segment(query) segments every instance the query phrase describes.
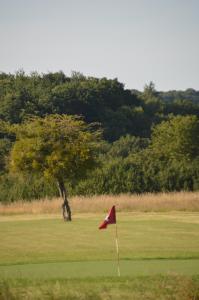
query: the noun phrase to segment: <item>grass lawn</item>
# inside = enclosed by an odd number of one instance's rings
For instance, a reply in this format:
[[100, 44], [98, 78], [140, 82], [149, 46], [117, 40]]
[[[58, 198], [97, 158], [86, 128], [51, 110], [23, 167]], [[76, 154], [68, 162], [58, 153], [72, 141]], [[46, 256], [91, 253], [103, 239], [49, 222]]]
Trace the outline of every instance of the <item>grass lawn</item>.
[[0, 216], [0, 277], [1, 285], [0, 299], [17, 299], [158, 299], [172, 299], [199, 299], [199, 213], [169, 212], [171, 213], [117, 213], [121, 269], [121, 277], [117, 279], [117, 273], [115, 243], [115, 225], [110, 225], [107, 230], [98, 230], [98, 225], [104, 218], [104, 214], [76, 214], [72, 223], [64, 223], [59, 216]]

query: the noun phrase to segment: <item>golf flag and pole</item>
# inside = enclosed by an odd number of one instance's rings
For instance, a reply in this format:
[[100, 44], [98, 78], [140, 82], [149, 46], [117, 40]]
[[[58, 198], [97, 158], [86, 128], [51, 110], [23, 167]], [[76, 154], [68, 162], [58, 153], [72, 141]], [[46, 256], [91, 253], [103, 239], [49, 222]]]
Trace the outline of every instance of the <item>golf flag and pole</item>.
[[117, 258], [117, 264], [118, 276], [120, 276], [120, 272], [119, 255], [118, 238], [117, 226], [116, 217], [116, 213], [115, 206], [113, 206], [103, 222], [99, 227], [99, 229], [106, 229], [109, 224], [115, 224], [115, 240], [116, 244]]

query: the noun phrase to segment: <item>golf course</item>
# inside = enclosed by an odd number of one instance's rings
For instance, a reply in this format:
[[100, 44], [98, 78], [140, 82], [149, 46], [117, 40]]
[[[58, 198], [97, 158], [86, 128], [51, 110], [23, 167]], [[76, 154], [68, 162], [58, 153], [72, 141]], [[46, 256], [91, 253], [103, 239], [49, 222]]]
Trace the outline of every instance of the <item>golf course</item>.
[[97, 229], [107, 214], [103, 212], [90, 213], [74, 213], [72, 222], [64, 222], [59, 214], [1, 214], [0, 219], [0, 299], [199, 299], [199, 212], [181, 211], [153, 212], [130, 211], [124, 212], [118, 211], [117, 216], [117, 222], [119, 249], [119, 264], [121, 276], [117, 274], [117, 255], [115, 241], [115, 223], [102, 230]]
[[0, 56], [0, 300], [199, 300], [199, 49], [199, 0], [174, 0], [170, 1], [148, 0], [74, 0], [0, 0], [0, 35], [1, 39]]

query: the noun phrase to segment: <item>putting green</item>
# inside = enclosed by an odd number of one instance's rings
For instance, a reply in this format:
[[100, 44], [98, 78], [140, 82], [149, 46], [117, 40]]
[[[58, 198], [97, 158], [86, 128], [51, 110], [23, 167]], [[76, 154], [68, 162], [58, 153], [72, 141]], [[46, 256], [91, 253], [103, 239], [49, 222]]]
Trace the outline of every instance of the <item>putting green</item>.
[[[32, 264], [16, 265], [4, 266], [0, 266], [0, 277], [7, 278], [20, 278], [37, 279], [72, 278], [106, 276], [117, 276], [117, 263], [114, 261], [84, 261], [79, 262], [66, 262], [52, 263]], [[184, 260], [178, 259], [152, 259], [148, 260], [124, 260], [120, 261], [121, 276], [145, 276], [149, 275], [162, 274], [191, 275], [195, 275], [199, 274], [199, 259], [188, 259]]]
[[[22, 216], [6, 218], [1, 218], [0, 235], [0, 278], [24, 278], [35, 279], [42, 278], [47, 279], [52, 278], [78, 278], [108, 276], [117, 276], [117, 269], [115, 241], [115, 226], [111, 225], [105, 230], [98, 230], [98, 226], [105, 215], [99, 214], [82, 214], [74, 217], [73, 223], [65, 223], [57, 217], [53, 216], [47, 218], [40, 216], [42, 218]], [[199, 275], [199, 223], [198, 221], [199, 213], [184, 213], [172, 212], [170, 213], [118, 213], [118, 223], [121, 276], [146, 276], [156, 274]]]
[[[20, 219], [13, 216], [6, 220], [0, 222], [0, 265], [9, 265], [43, 263], [53, 263], [75, 261], [102, 261], [115, 260], [116, 256], [115, 241], [115, 225], [111, 225], [105, 230], [98, 230], [99, 223], [103, 220], [104, 215], [100, 214], [86, 214], [74, 216], [73, 223], [65, 223], [58, 218], [38, 219], [36, 217], [24, 220], [22, 215]], [[158, 213], [151, 214], [145, 213], [118, 213], [118, 229], [120, 256], [121, 260], [149, 259], [156, 259], [160, 258], [169, 259], [199, 259], [199, 213], [179, 213], [173, 212], [168, 214]]]

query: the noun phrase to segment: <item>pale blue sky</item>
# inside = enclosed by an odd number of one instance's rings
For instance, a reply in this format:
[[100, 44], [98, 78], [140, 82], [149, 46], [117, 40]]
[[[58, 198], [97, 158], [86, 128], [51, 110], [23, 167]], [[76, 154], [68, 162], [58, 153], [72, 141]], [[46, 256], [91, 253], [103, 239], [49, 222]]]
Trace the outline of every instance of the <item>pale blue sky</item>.
[[115, 78], [124, 83], [127, 88], [134, 88], [142, 90], [145, 84], [152, 80], [158, 90], [195, 88], [199, 91], [199, 0], [0, 0], [0, 71], [9, 72], [14, 72], [19, 69], [23, 68], [25, 72], [35, 71], [43, 72], [63, 70], [69, 76], [72, 70], [79, 71], [89, 76]]

